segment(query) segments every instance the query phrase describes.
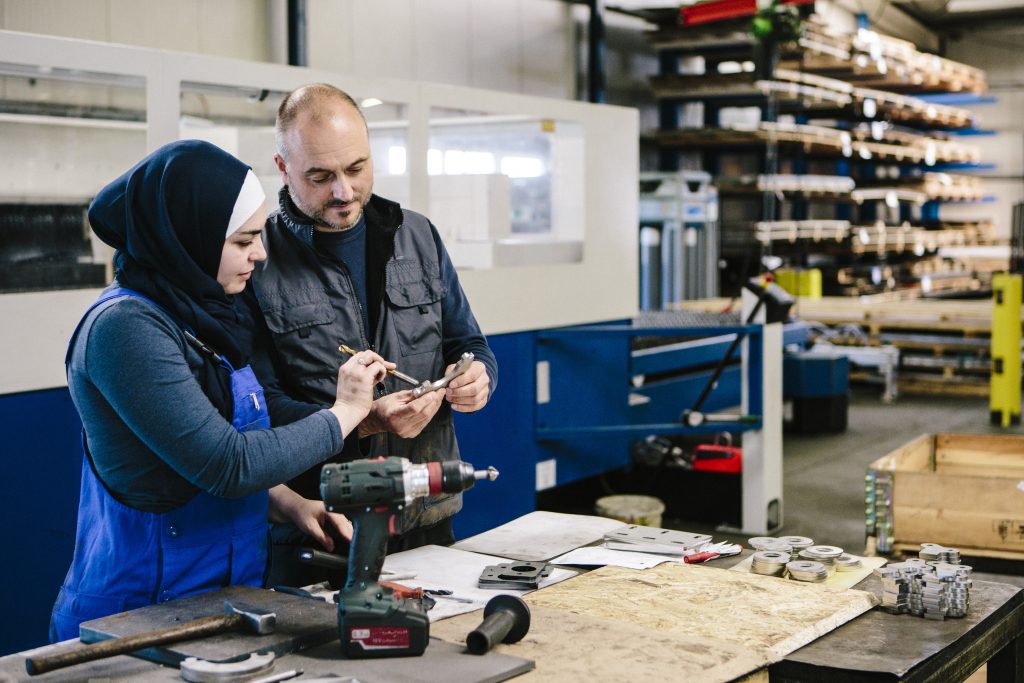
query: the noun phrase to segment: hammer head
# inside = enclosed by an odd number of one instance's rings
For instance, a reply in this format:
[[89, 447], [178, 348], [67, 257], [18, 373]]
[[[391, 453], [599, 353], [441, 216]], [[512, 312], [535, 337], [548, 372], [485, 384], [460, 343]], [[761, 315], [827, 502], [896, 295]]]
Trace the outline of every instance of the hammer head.
[[224, 601], [224, 614], [237, 614], [243, 618], [243, 628], [247, 631], [260, 635], [270, 634], [274, 631], [276, 624], [276, 613], [239, 601]]

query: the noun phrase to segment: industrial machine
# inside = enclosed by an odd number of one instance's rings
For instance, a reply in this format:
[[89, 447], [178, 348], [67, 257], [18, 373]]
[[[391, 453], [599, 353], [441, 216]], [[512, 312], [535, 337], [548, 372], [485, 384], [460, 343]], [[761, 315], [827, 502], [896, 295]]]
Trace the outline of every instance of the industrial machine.
[[640, 310], [662, 310], [682, 300], [718, 297], [719, 242], [718, 235], [718, 198], [709, 173], [701, 171], [681, 171], [672, 173], [644, 173], [640, 175]]
[[349, 552], [348, 577], [338, 597], [338, 627], [343, 650], [347, 657], [360, 658], [420, 655], [424, 652], [429, 638], [429, 620], [421, 602], [397, 596], [391, 588], [380, 584], [379, 580], [386, 553], [389, 536], [395, 533], [395, 515], [416, 499], [434, 495], [459, 493], [472, 487], [478, 479], [495, 480], [499, 473], [494, 467], [476, 472], [469, 463], [461, 461], [432, 462], [414, 465], [404, 458], [391, 457], [324, 465], [321, 474], [321, 495], [328, 510], [344, 514], [351, 520], [354, 530]]

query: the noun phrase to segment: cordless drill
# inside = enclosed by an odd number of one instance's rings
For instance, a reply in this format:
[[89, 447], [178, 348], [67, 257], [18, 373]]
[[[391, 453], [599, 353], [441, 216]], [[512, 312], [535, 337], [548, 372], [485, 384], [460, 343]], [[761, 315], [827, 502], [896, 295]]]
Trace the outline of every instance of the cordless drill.
[[421, 602], [395, 596], [390, 588], [378, 584], [386, 553], [389, 536], [395, 533], [394, 524], [395, 514], [417, 498], [445, 493], [457, 493], [471, 488], [477, 479], [494, 480], [499, 473], [493, 467], [476, 472], [471, 464], [461, 461], [432, 462], [424, 464], [413, 464], [405, 458], [389, 457], [378, 459], [326, 464], [321, 471], [321, 494], [327, 510], [347, 515], [353, 525], [353, 536], [350, 544], [347, 581], [339, 594], [338, 611], [339, 635], [345, 655], [350, 658], [362, 658], [422, 655], [429, 640], [429, 621]]

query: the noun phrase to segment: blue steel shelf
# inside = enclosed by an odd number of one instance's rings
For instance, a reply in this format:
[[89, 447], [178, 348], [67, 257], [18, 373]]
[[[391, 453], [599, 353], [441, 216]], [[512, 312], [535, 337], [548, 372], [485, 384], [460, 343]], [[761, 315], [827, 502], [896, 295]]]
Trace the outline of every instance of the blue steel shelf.
[[939, 93], [937, 94], [915, 95], [918, 99], [933, 103], [954, 106], [988, 104], [997, 103], [997, 97], [985, 95], [978, 95], [971, 93]]

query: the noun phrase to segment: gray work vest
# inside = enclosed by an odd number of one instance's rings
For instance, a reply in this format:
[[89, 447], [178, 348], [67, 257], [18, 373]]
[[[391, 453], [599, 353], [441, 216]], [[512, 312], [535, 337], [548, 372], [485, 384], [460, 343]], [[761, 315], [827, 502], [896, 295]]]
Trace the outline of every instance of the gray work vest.
[[[377, 331], [364, 330], [363, 318], [347, 267], [313, 248], [313, 225], [297, 222], [280, 209], [269, 217], [264, 237], [268, 258], [256, 267], [254, 290], [274, 342], [281, 380], [297, 398], [330, 406], [335, 400], [338, 368], [347, 358], [337, 350], [342, 343], [358, 350], [373, 347], [383, 358], [395, 362], [399, 371], [420, 380], [441, 378], [445, 368], [442, 352], [442, 300], [445, 295], [437, 250], [428, 220], [422, 215], [402, 209], [403, 221], [394, 234], [394, 253], [385, 266], [385, 281], [381, 301], [367, 303], [379, 309]], [[415, 463], [460, 459], [449, 405], [446, 401], [418, 437], [404, 440], [389, 432], [372, 436], [369, 457], [388, 456], [404, 457]], [[454, 515], [462, 506], [461, 494], [414, 500], [395, 522], [400, 532], [433, 524]], [[389, 375], [377, 396], [411, 388]], [[367, 220], [366, 231], [385, 229]]]

